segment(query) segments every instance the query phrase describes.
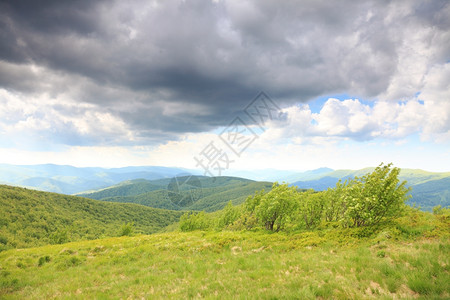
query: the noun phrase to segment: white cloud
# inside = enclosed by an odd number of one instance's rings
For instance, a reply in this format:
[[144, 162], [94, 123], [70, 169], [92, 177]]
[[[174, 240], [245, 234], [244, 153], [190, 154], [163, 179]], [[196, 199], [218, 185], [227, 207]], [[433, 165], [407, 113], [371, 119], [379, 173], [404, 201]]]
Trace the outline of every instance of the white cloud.
[[49, 143], [62, 145], [89, 144], [90, 140], [113, 140], [117, 138], [124, 139], [131, 141], [135, 138], [133, 133], [121, 119], [108, 112], [101, 112], [92, 104], [83, 104], [75, 103], [62, 94], [52, 98], [48, 94], [32, 95], [24, 95], [0, 89], [0, 129], [2, 133], [1, 146], [13, 147], [21, 145], [27, 148], [45, 148]]
[[286, 141], [304, 144], [316, 141], [318, 137], [323, 137], [322, 141], [339, 141], [352, 139], [359, 141], [378, 139], [396, 140], [405, 138], [411, 135], [419, 134], [423, 139], [438, 142], [450, 142], [450, 64], [445, 65], [433, 68], [424, 79], [425, 83], [421, 94], [406, 101], [379, 100], [371, 102], [362, 102], [357, 99], [347, 99], [342, 101], [334, 98], [329, 98], [318, 113], [313, 113], [308, 105], [299, 105], [289, 107], [283, 110], [287, 115], [287, 121], [283, 123], [273, 123], [262, 137], [261, 144], [265, 141], [280, 142]]
[[442, 66], [436, 66], [430, 70], [425, 79], [424, 88], [418, 98], [423, 100], [425, 110], [421, 113], [425, 115], [424, 120], [425, 123], [423, 132], [425, 137], [439, 141], [450, 141], [450, 62]]

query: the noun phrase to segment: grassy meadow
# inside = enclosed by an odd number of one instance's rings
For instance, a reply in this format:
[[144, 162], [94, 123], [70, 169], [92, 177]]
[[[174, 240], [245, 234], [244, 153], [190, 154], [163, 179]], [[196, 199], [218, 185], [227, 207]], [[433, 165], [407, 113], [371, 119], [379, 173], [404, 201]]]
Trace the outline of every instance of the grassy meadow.
[[399, 218], [388, 224], [371, 228], [325, 228], [318, 230], [293, 233], [269, 233], [265, 231], [207, 231], [175, 232], [103, 239], [25, 249], [12, 249], [0, 253], [0, 299], [140, 299], [144, 298], [195, 299], [229, 298], [234, 299], [369, 299], [374, 297], [384, 299], [445, 299], [450, 297], [450, 233], [448, 216], [436, 216], [414, 210], [410, 215]]

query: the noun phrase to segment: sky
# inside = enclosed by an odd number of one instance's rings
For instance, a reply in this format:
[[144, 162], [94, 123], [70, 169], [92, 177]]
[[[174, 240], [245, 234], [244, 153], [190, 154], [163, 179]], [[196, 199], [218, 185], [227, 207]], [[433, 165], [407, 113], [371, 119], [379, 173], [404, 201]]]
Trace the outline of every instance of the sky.
[[227, 175], [236, 170], [273, 169], [302, 171], [321, 167], [356, 169], [391, 162], [402, 168], [418, 168], [431, 171], [450, 171], [450, 2], [445, 0], [378, 1], [269, 1], [265, 0], [169, 1], [132, 0], [128, 1], [0, 0], [0, 163], [19, 164], [55, 163], [64, 165], [114, 167], [137, 165], [173, 166], [199, 169], [210, 175]]

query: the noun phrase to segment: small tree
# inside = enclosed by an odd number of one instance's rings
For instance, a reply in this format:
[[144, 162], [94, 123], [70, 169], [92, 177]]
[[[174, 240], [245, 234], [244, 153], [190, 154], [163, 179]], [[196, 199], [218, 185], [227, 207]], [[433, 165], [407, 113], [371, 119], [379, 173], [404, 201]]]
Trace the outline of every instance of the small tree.
[[131, 222], [124, 224], [123, 224], [120, 229], [119, 236], [132, 236], [134, 233], [134, 224], [133, 222], [129, 223]]
[[330, 188], [323, 192], [325, 195], [325, 204], [324, 215], [325, 221], [330, 222], [336, 222], [342, 219], [346, 210], [345, 195], [348, 184], [348, 180], [343, 183], [340, 179], [334, 188]]
[[299, 211], [300, 222], [305, 228], [310, 229], [316, 227], [321, 222], [325, 207], [326, 196], [324, 192], [315, 192], [312, 190], [299, 194]]
[[432, 210], [433, 214], [436, 215], [441, 215], [443, 211], [443, 209], [441, 205], [436, 205], [438, 206], [434, 206]]
[[408, 194], [411, 188], [406, 188], [406, 180], [400, 183], [398, 176], [400, 172], [400, 168], [391, 168], [392, 164], [385, 165], [380, 164], [374, 171], [360, 178], [357, 177], [349, 183], [345, 190], [345, 200], [346, 210], [344, 214], [344, 226], [355, 227], [378, 224], [384, 217], [395, 217], [404, 210], [405, 201], [410, 197]]
[[267, 230], [278, 231], [284, 227], [284, 226], [295, 213], [297, 205], [297, 200], [298, 194], [295, 187], [290, 187], [286, 184], [279, 185], [278, 183], [274, 183], [272, 190], [265, 195], [261, 197], [260, 202], [255, 208], [255, 213], [258, 220]]
[[219, 228], [223, 228], [229, 225], [230, 225], [239, 218], [239, 210], [235, 207], [233, 205], [231, 200], [230, 200], [225, 208], [223, 209], [222, 214], [219, 220]]
[[261, 200], [264, 196], [264, 188], [263, 190], [255, 192], [255, 194], [252, 198], [252, 196], [247, 197], [246, 202], [245, 200], [244, 207], [245, 211], [251, 214], [253, 214], [255, 211], [256, 207], [260, 204]]

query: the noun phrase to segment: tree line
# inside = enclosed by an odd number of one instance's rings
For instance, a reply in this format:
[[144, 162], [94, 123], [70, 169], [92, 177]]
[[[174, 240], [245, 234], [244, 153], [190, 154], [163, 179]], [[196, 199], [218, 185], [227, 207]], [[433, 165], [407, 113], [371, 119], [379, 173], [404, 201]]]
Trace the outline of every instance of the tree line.
[[242, 206], [233, 206], [231, 202], [219, 213], [208, 215], [203, 212], [198, 213], [190, 212], [185, 213], [180, 219], [180, 230], [185, 231], [215, 229], [250, 230], [259, 228], [276, 232], [286, 230], [311, 230], [324, 224], [342, 228], [372, 226], [399, 216], [405, 210], [406, 202], [410, 197], [409, 193], [410, 189], [406, 187], [406, 181], [400, 182], [399, 177], [400, 169], [392, 166], [392, 164], [380, 164], [374, 171], [363, 176], [338, 182], [335, 187], [321, 192], [316, 192], [312, 190], [303, 191], [292, 185], [274, 183], [271, 191], [266, 193], [262, 190], [247, 198]]

